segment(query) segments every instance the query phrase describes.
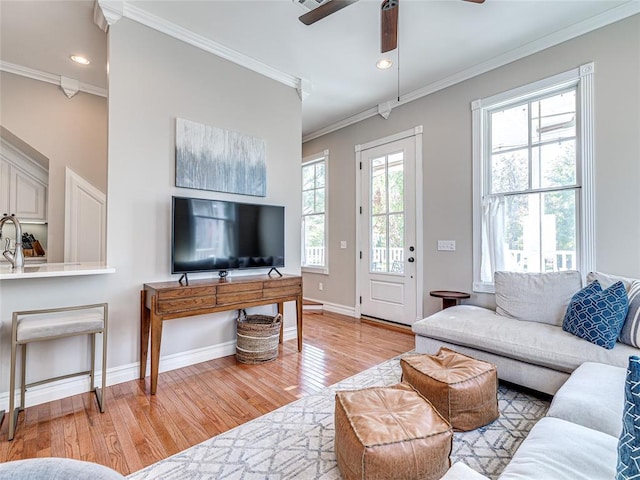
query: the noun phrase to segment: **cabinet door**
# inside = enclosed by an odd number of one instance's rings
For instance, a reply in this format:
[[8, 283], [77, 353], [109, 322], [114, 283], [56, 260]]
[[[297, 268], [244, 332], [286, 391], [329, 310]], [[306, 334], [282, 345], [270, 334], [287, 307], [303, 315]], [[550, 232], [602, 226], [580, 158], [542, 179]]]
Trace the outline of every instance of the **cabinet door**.
[[0, 163], [0, 217], [4, 215], [10, 213], [10, 167], [8, 163], [2, 160]]
[[41, 182], [25, 172], [15, 167], [11, 167], [11, 188], [12, 186], [10, 206], [11, 212], [20, 220], [42, 221], [46, 223], [46, 188]]

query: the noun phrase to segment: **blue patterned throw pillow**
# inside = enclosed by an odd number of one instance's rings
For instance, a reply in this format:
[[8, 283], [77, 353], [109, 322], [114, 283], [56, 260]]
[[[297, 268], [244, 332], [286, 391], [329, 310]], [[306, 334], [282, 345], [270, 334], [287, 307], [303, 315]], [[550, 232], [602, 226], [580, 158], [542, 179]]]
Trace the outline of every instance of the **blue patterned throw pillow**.
[[628, 308], [628, 300], [626, 291], [622, 282], [617, 282], [607, 289], [602, 291], [599, 282], [595, 281], [573, 296], [567, 309], [563, 323], [563, 330], [604, 348], [611, 349], [615, 346], [616, 341], [622, 329]]
[[623, 426], [618, 445], [618, 456], [616, 474], [616, 480], [624, 480], [637, 479], [640, 475], [640, 357], [636, 356], [630, 356], [629, 361], [625, 386], [625, 403], [623, 413]]

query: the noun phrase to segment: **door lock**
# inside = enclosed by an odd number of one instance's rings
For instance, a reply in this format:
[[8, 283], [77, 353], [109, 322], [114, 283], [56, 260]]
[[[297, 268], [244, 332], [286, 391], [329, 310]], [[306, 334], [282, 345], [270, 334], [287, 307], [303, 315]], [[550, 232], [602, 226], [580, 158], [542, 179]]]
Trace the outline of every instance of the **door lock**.
[[410, 263], [413, 263], [415, 261], [414, 257], [410, 257], [406, 260]]

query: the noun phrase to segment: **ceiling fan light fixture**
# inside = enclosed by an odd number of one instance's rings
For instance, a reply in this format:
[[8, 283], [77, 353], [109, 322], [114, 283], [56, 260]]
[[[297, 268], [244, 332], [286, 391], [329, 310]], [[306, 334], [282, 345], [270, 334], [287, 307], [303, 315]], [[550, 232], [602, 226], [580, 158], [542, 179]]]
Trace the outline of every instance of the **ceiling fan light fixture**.
[[388, 69], [393, 65], [393, 61], [387, 58], [380, 58], [376, 63], [376, 67], [379, 69], [384, 70]]
[[89, 65], [91, 61], [87, 58], [81, 55], [71, 55], [70, 58], [73, 62], [83, 65]]

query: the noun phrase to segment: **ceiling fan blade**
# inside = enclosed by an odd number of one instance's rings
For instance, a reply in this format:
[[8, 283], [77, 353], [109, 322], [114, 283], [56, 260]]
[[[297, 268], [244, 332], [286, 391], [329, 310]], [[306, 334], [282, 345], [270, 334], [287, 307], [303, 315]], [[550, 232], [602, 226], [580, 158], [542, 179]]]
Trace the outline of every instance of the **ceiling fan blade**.
[[485, 2], [485, 0], [463, 0], [465, 1], [475, 3], [481, 4]]
[[348, 6], [358, 1], [359, 0], [329, 0], [320, 5], [320, 6], [306, 13], [299, 17], [299, 20], [306, 25], [310, 25], [334, 13], [339, 10]]
[[384, 0], [381, 6], [381, 52], [384, 53], [393, 50], [397, 48], [398, 20], [399, 0]]

